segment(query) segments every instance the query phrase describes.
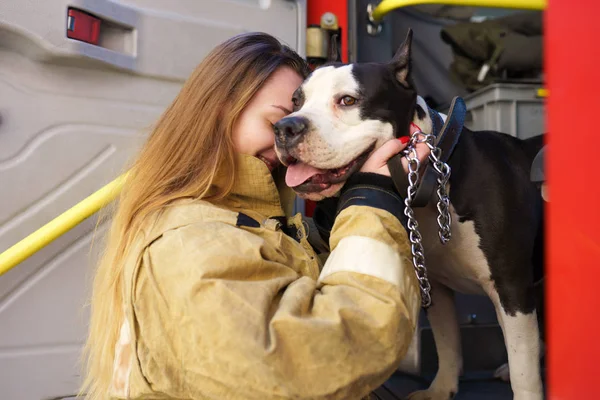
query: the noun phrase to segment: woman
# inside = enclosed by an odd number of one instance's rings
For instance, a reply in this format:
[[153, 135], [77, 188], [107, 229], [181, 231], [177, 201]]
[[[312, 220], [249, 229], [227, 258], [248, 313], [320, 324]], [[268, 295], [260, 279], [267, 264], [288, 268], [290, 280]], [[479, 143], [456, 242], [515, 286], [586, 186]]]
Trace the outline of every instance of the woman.
[[[252, 33], [235, 37], [218, 46], [202, 61], [157, 124], [131, 170], [114, 216], [106, 251], [94, 281], [91, 322], [87, 347], [88, 360], [87, 399], [125, 398], [130, 399], [346, 399], [363, 397], [389, 377], [406, 351], [415, 328], [420, 299], [411, 263], [406, 232], [400, 221], [403, 210], [402, 200], [391, 189], [385, 160], [405, 147], [398, 140], [387, 143], [371, 156], [354, 182], [348, 182], [330, 238], [332, 253], [323, 267], [308, 242], [301, 216], [289, 217], [294, 196], [281, 179], [283, 170], [275, 156], [272, 125], [290, 112], [292, 94], [309, 71], [301, 58], [269, 35]], [[356, 198], [371, 194], [376, 201], [357, 204]]]

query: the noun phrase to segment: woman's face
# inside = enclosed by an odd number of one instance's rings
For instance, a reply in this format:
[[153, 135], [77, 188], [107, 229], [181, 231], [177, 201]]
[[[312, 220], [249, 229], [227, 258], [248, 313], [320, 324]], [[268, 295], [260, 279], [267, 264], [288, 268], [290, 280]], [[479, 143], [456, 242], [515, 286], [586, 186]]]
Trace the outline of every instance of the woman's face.
[[303, 80], [301, 76], [289, 67], [281, 67], [273, 73], [243, 111], [234, 127], [233, 136], [234, 148], [239, 153], [255, 156], [263, 161], [272, 172], [278, 166], [279, 162], [274, 149], [274, 139], [273, 124], [290, 113], [293, 107], [292, 96], [295, 90], [301, 85]]

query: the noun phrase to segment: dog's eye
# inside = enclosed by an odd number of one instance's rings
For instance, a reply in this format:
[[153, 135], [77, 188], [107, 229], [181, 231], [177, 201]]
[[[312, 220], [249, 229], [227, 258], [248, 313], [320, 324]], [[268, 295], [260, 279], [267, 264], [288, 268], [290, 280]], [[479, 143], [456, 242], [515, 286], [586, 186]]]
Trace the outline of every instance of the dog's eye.
[[352, 106], [356, 104], [357, 100], [357, 99], [351, 96], [344, 96], [339, 100], [339, 104], [343, 105], [344, 106]]

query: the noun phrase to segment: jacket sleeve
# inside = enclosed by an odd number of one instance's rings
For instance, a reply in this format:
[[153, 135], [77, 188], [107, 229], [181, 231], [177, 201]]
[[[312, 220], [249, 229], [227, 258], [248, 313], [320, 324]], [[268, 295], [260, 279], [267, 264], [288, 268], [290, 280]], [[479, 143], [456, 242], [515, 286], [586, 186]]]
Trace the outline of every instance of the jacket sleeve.
[[420, 303], [416, 281], [410, 262], [403, 254], [408, 254], [406, 232], [398, 220], [386, 211], [364, 206], [350, 206], [339, 214], [332, 232], [333, 251], [317, 281], [297, 273], [284, 262], [286, 254], [270, 254], [274, 251], [257, 235], [223, 223], [191, 225], [168, 232], [146, 249], [133, 290], [138, 358], [143, 375], [154, 390], [178, 398], [202, 399], [209, 398], [275, 399], [282, 398], [339, 399], [360, 398], [381, 384], [392, 374], [408, 348], [415, 329]]

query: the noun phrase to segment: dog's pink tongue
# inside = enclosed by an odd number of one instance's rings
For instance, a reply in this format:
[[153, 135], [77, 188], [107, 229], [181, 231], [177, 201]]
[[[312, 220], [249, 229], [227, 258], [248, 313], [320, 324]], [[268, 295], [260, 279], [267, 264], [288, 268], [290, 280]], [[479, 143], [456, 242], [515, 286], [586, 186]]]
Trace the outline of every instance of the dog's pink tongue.
[[295, 187], [303, 183], [310, 178], [315, 175], [320, 174], [326, 172], [323, 170], [321, 170], [303, 163], [298, 162], [298, 163], [291, 165], [287, 167], [286, 179], [286, 184], [290, 187]]

